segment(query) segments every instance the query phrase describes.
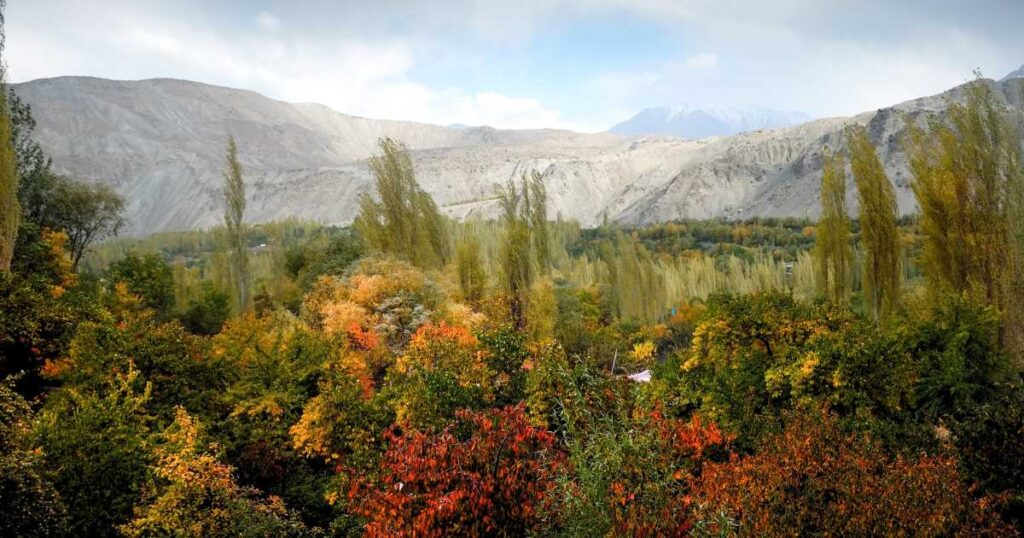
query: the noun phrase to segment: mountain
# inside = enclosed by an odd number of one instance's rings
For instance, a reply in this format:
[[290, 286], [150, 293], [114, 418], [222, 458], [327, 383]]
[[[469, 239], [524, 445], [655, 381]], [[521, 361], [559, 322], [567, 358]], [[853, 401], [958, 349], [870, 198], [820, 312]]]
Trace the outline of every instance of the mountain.
[[729, 135], [750, 131], [788, 127], [809, 121], [810, 117], [800, 112], [783, 112], [759, 108], [748, 108], [744, 109], [718, 107], [714, 108], [646, 108], [633, 117], [612, 127], [609, 132], [625, 136], [644, 135], [664, 135], [690, 139]]
[[[842, 128], [853, 123], [865, 125], [896, 188], [901, 213], [915, 210], [902, 143], [904, 116], [921, 121], [963, 97], [964, 87], [848, 118], [821, 119], [790, 127], [693, 140], [656, 136], [624, 138], [611, 133], [583, 134], [557, 130], [502, 130], [485, 127], [446, 127], [410, 122], [375, 120], [342, 114], [322, 105], [284, 103], [252, 92], [178, 80], [117, 81], [64, 76], [12, 85], [21, 98], [31, 105], [37, 122], [36, 137], [61, 172], [86, 181], [109, 183], [126, 198], [127, 233], [136, 234], [207, 227], [221, 223], [224, 149], [227, 134], [235, 135], [247, 183], [247, 219], [256, 223], [290, 216], [343, 225], [357, 215], [359, 196], [373, 186], [367, 161], [381, 135], [403, 140], [409, 146], [418, 180], [444, 211], [456, 218], [496, 214], [495, 186], [534, 168], [541, 173], [549, 194], [550, 217], [562, 216], [591, 226], [605, 217], [627, 223], [647, 223], [684, 218], [775, 216], [817, 216], [822, 146], [840, 147]], [[1022, 91], [1017, 83], [985, 81], [1007, 105], [1021, 108]], [[856, 213], [855, 190], [850, 187], [851, 210]]]
[[1021, 67], [1005, 76], [1001, 81], [1006, 81], [1012, 79], [1019, 79], [1024, 78], [1024, 64]]

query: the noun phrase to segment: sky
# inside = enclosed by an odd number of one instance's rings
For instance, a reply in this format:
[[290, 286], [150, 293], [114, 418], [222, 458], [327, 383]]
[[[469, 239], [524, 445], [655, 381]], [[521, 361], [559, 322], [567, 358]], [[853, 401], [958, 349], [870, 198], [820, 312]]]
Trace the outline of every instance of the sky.
[[1024, 64], [1024, 0], [519, 0], [515, 1], [445, 0], [8, 0], [6, 19], [8, 76], [15, 82], [64, 75], [84, 75], [127, 80], [169, 77], [253, 90], [278, 100], [323, 103], [341, 112], [375, 118], [514, 128], [564, 128], [601, 132], [648, 106], [751, 107], [803, 112], [818, 117], [855, 114], [942, 91], [972, 78], [975, 69], [996, 79]]

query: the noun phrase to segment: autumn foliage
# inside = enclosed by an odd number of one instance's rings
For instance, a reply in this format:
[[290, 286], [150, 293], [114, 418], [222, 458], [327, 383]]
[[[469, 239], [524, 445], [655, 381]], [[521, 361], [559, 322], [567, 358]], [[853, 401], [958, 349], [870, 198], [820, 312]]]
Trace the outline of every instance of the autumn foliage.
[[393, 428], [387, 433], [387, 449], [382, 459], [380, 477], [375, 480], [363, 479], [354, 481], [348, 496], [355, 512], [367, 519], [366, 537], [497, 536], [522, 536], [537, 528], [540, 522], [539, 509], [559, 469], [560, 459], [554, 448], [555, 438], [553, 434], [530, 425], [521, 406], [480, 413], [458, 412], [455, 423], [435, 433]]
[[821, 417], [810, 415], [795, 416], [783, 432], [767, 439], [755, 455], [734, 457], [725, 463], [708, 463], [694, 483], [696, 518], [700, 520], [721, 520], [722, 514], [746, 536], [830, 535], [841, 536], [880, 536], [1001, 535], [1012, 534], [1012, 530], [1003, 526], [992, 507], [1001, 500], [992, 496], [976, 498], [970, 488], [961, 482], [956, 459], [950, 456], [890, 456], [875, 442], [862, 436], [842, 433], [834, 417], [827, 414]]

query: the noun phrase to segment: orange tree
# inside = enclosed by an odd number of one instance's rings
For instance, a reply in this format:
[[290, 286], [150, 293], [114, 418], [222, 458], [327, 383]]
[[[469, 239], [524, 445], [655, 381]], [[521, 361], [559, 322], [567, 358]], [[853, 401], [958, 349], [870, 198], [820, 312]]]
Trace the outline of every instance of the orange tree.
[[387, 434], [388, 447], [382, 458], [379, 476], [375, 481], [364, 476], [355, 476], [348, 494], [351, 510], [366, 519], [365, 533], [370, 537], [416, 536], [425, 537], [453, 535], [468, 536], [523, 536], [540, 527], [540, 506], [551, 488], [561, 460], [555, 449], [555, 436], [547, 431], [530, 425], [521, 405], [504, 409], [479, 412], [459, 411], [455, 422], [438, 432], [432, 433], [393, 427]]

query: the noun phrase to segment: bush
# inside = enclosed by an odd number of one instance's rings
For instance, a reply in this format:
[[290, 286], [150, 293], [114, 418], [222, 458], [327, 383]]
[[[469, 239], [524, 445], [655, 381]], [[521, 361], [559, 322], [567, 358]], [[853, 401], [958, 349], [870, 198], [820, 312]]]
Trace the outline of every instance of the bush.
[[987, 497], [976, 500], [961, 478], [956, 459], [946, 456], [922, 456], [910, 459], [888, 456], [877, 442], [865, 437], [843, 434], [834, 416], [827, 413], [821, 416], [803, 414], [792, 416], [783, 432], [765, 440], [754, 455], [739, 457], [724, 463], [708, 463], [695, 481], [693, 494], [697, 518], [714, 531], [721, 531], [712, 522], [724, 516], [738, 525], [739, 534], [755, 536], [783, 536], [832, 534], [842, 536], [947, 535], [1012, 534], [1012, 529], [1004, 525], [992, 508], [998, 499]]

